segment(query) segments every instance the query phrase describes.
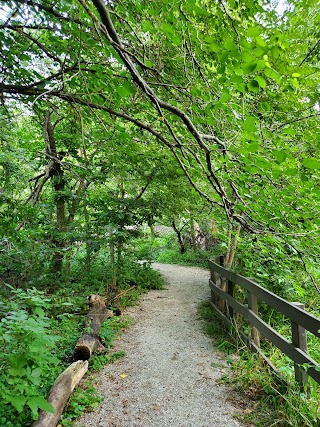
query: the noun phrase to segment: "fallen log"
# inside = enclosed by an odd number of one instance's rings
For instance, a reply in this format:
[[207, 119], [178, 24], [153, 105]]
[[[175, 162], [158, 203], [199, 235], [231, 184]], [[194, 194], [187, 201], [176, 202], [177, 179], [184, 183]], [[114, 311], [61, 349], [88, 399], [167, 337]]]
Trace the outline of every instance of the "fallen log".
[[108, 310], [105, 304], [104, 298], [98, 295], [92, 295], [88, 297], [89, 303], [89, 307], [91, 308], [85, 319], [85, 327], [86, 333], [83, 334], [78, 341], [75, 347], [74, 354], [74, 360], [89, 360], [93, 352], [96, 351], [101, 352], [106, 350], [104, 346], [101, 344], [99, 336], [101, 327], [104, 321], [108, 318], [112, 317], [115, 314], [110, 310]]
[[40, 411], [38, 420], [34, 423], [32, 427], [56, 427], [65, 406], [74, 389], [80, 381], [88, 369], [88, 361], [78, 361], [73, 363], [63, 372], [60, 375], [54, 383], [49, 393], [47, 400], [55, 409], [55, 413], [50, 413], [42, 410]]

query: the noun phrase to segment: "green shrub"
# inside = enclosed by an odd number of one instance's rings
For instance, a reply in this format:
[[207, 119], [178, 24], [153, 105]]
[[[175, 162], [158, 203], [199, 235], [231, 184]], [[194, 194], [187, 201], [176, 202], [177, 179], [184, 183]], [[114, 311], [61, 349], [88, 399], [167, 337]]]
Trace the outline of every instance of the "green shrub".
[[[273, 426], [285, 427], [289, 426], [296, 427], [320, 427], [320, 408], [319, 403], [320, 399], [319, 386], [313, 380], [309, 379], [309, 392], [300, 389], [299, 385], [295, 382], [292, 374], [293, 370], [289, 365], [289, 359], [273, 346], [272, 350], [278, 354], [277, 367], [281, 373], [281, 378], [285, 377], [286, 381], [280, 380], [274, 374], [269, 367], [262, 363], [258, 356], [248, 351], [245, 345], [236, 334], [232, 335], [227, 333], [222, 323], [208, 303], [204, 303], [199, 308], [198, 313], [203, 320], [205, 330], [213, 339], [214, 345], [228, 354], [228, 359], [230, 370], [228, 374], [221, 378], [220, 382], [226, 382], [238, 388], [255, 402], [246, 414], [239, 414], [238, 418], [258, 427]], [[262, 340], [262, 345], [266, 344]]]
[[122, 288], [133, 286], [138, 288], [141, 290], [162, 289], [164, 282], [160, 273], [152, 269], [150, 262], [138, 262], [131, 258], [125, 258], [120, 266], [118, 275], [117, 282]]
[[0, 420], [1, 426], [10, 426], [11, 420], [15, 419], [14, 427], [27, 425], [26, 419], [36, 419], [38, 408], [50, 411], [54, 410], [47, 402], [45, 398], [52, 376], [58, 372], [59, 360], [52, 352], [58, 337], [50, 334], [51, 320], [45, 316], [45, 310], [50, 302], [42, 293], [34, 289], [25, 290], [12, 290], [15, 301], [7, 301], [2, 307], [5, 311], [0, 323], [0, 363], [2, 367], [0, 375], [1, 388], [0, 393], [2, 404], [0, 408]]
[[102, 398], [97, 391], [90, 381], [88, 381], [76, 388], [63, 413], [61, 417], [61, 421], [60, 425], [64, 427], [70, 427], [73, 425], [73, 421], [81, 415], [87, 410], [92, 410], [97, 407], [102, 400]]

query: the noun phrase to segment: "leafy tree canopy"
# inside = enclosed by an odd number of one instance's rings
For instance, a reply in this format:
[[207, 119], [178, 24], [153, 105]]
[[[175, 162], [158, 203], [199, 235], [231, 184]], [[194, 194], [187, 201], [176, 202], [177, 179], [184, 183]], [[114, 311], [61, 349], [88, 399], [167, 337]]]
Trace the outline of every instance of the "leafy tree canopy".
[[224, 0], [180, 1], [117, 1], [87, 0], [50, 2], [41, 1], [9, 1], [3, 6], [1, 15], [2, 75], [1, 90], [3, 102], [8, 107], [22, 102], [27, 109], [36, 109], [42, 118], [48, 109], [61, 116], [66, 113], [79, 124], [78, 138], [66, 137], [68, 155], [79, 156], [78, 142], [88, 137], [83, 130], [90, 123], [92, 131], [102, 134], [94, 154], [103, 164], [106, 142], [123, 147], [118, 160], [111, 147], [106, 155], [110, 160], [120, 162], [128, 175], [136, 165], [145, 177], [143, 187], [154, 172], [152, 161], [139, 163], [136, 159], [148, 148], [160, 161], [162, 149], [171, 153], [176, 162], [176, 172], [185, 176], [192, 188], [230, 221], [236, 221], [249, 231], [284, 236], [295, 246], [298, 237], [300, 247], [307, 247], [306, 241], [313, 242], [313, 249], [318, 243], [319, 218], [317, 214], [319, 193], [319, 61], [320, 57], [319, 14], [316, 1], [288, 1], [282, 14], [276, 12], [277, 2]]

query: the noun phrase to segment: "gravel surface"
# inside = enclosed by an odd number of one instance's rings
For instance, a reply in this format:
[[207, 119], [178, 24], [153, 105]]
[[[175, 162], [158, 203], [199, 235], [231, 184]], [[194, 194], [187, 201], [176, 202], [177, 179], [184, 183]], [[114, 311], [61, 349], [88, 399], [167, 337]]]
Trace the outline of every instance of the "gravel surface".
[[75, 426], [118, 427], [239, 427], [242, 425], [231, 416], [240, 410], [232, 406], [228, 397], [232, 393], [226, 386], [218, 384], [216, 380], [224, 374], [226, 363], [222, 356], [214, 353], [211, 340], [203, 333], [202, 321], [198, 319], [197, 310], [198, 305], [209, 298], [209, 289], [208, 285], [209, 273], [206, 269], [173, 265], [166, 265], [155, 263], [154, 267], [162, 273], [167, 282], [166, 289], [161, 291], [151, 291], [143, 297], [139, 306], [128, 309], [126, 313], [136, 321], [115, 344], [114, 351], [125, 350], [126, 356], [113, 364], [105, 367], [96, 377], [96, 383], [98, 390], [105, 398], [101, 406], [93, 412], [85, 414]]

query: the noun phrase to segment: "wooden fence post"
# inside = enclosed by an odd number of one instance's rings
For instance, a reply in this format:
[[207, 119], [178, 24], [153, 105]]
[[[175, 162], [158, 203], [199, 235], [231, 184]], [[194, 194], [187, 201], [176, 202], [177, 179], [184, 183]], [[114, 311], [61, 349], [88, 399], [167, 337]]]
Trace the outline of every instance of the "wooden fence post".
[[[247, 291], [247, 296], [248, 308], [258, 315], [258, 304], [257, 297], [253, 294], [251, 292]], [[251, 327], [251, 338], [254, 343], [257, 347], [260, 347], [260, 337], [259, 332], [256, 327], [252, 326]]]
[[[211, 279], [214, 283], [216, 286], [221, 287], [221, 281], [222, 279], [218, 273], [212, 269], [210, 269]], [[211, 292], [211, 302], [217, 307], [221, 306], [220, 305], [220, 301], [221, 301], [217, 295], [212, 291]], [[217, 256], [214, 260], [216, 264], [223, 265], [223, 261], [224, 257], [222, 256]]]
[[225, 255], [220, 255], [219, 258], [219, 262], [220, 266], [224, 267], [224, 265]]
[[[292, 320], [291, 323], [292, 338], [292, 342], [295, 347], [299, 348], [307, 354], [307, 343], [306, 330], [301, 326], [297, 323]], [[298, 365], [294, 363], [295, 377], [296, 381], [304, 388], [305, 384], [307, 383], [308, 375], [306, 371]], [[292, 304], [304, 310], [305, 307], [304, 304], [297, 302], [293, 302]]]
[[[218, 284], [218, 280], [219, 278], [218, 273], [215, 272], [211, 266], [210, 271], [210, 277], [213, 283], [216, 285]], [[216, 307], [217, 305], [217, 301], [218, 299], [215, 293], [211, 290], [211, 301]]]
[[[232, 297], [234, 297], [234, 288], [235, 286], [233, 282], [229, 280], [227, 282], [227, 293]], [[234, 311], [232, 307], [227, 304], [227, 316], [229, 319], [229, 320], [233, 322], [234, 315]]]
[[[220, 284], [217, 286], [221, 287], [219, 288], [225, 292], [227, 292], [227, 280], [225, 277], [221, 276], [220, 276]], [[225, 300], [221, 299], [218, 299], [218, 306], [219, 310], [223, 313], [226, 314], [226, 304]], [[221, 267], [224, 267], [224, 263], [225, 257], [226, 256], [222, 255], [219, 257], [219, 261], [218, 261]]]

